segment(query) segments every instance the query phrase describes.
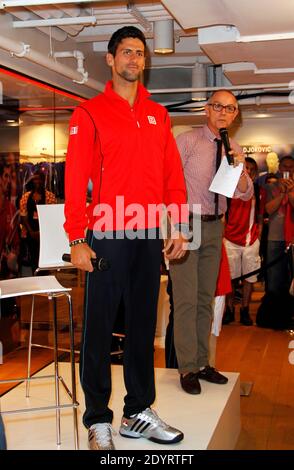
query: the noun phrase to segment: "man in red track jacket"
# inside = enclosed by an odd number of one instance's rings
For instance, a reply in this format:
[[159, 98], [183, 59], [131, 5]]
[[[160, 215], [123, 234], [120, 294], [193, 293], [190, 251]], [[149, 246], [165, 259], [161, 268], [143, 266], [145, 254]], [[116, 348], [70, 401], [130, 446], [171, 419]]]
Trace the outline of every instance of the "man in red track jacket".
[[[78, 107], [72, 117], [70, 124], [70, 136], [66, 166], [65, 230], [69, 233], [72, 261], [75, 266], [86, 271], [84, 324], [80, 366], [80, 377], [85, 395], [86, 409], [83, 420], [89, 431], [88, 437], [90, 450], [114, 450], [111, 424], [114, 412], [108, 407], [111, 389], [110, 353], [113, 328], [119, 306], [123, 302], [125, 317], [124, 378], [127, 391], [120, 430], [120, 434], [126, 437], [137, 438], [143, 437], [162, 444], [171, 444], [183, 439], [182, 432], [164, 423], [150, 407], [155, 399], [153, 349], [160, 278], [162, 243], [159, 236], [160, 214], [153, 211], [155, 207], [164, 203], [168, 207], [177, 231], [173, 238], [166, 243], [165, 251], [168, 258], [180, 258], [184, 255], [187, 243], [180, 230], [188, 227], [188, 212], [186, 206], [186, 192], [180, 157], [171, 132], [169, 117], [165, 109], [151, 100], [147, 91], [138, 81], [144, 68], [146, 43], [143, 33], [135, 27], [124, 27], [114, 33], [108, 45], [107, 62], [112, 71], [112, 81], [108, 82], [103, 93]], [[111, 268], [105, 271], [93, 270], [91, 258], [107, 258]], [[92, 203], [86, 209], [86, 194], [89, 180], [93, 183]], [[182, 217], [181, 210], [183, 204], [185, 209]]]

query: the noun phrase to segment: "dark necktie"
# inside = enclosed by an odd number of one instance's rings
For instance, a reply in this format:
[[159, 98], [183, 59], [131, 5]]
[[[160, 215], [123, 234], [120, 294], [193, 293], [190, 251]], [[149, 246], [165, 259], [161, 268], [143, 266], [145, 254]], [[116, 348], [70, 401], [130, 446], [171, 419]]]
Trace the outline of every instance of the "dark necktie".
[[[215, 138], [214, 141], [215, 141], [217, 145], [216, 158], [216, 172], [217, 172], [221, 162], [222, 152], [222, 143], [221, 139], [219, 139]], [[220, 194], [215, 193], [215, 216], [218, 216], [219, 195]]]

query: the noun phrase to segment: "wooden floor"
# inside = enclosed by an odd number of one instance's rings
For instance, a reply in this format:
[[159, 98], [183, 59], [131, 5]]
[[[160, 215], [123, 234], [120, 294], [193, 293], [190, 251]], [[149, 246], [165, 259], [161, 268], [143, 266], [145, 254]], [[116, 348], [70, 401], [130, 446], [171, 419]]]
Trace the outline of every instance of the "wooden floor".
[[[294, 450], [294, 366], [289, 363], [289, 342], [294, 339], [294, 332], [288, 331], [275, 331], [254, 326], [246, 327], [237, 322], [223, 327], [217, 346], [216, 367], [222, 371], [235, 372], [241, 372], [241, 382], [252, 382], [253, 386], [250, 395], [241, 397], [241, 408], [242, 430], [236, 448], [240, 450]], [[8, 354], [4, 358], [4, 363], [0, 367], [0, 379], [21, 376], [26, 373], [26, 351], [23, 347]], [[36, 349], [33, 355], [33, 371], [38, 370], [50, 362], [53, 351]], [[163, 348], [155, 347], [155, 367], [165, 367]], [[253, 294], [251, 308], [253, 320], [261, 297], [262, 292], [256, 290]], [[7, 389], [7, 385], [0, 385], [0, 395]], [[237, 320], [239, 319], [239, 306], [236, 306]], [[22, 332], [25, 339], [27, 334], [26, 330]], [[80, 322], [77, 322], [77, 329], [80, 330]]]
[[[254, 383], [250, 397], [241, 397], [241, 407], [242, 429], [236, 449], [294, 450], [294, 365], [289, 363], [289, 344], [293, 337], [294, 331], [278, 331], [255, 327], [245, 327], [238, 324], [224, 326], [217, 347], [217, 359], [216, 366], [222, 370], [233, 371], [239, 371], [241, 375], [241, 381]], [[253, 294], [253, 301], [251, 307], [252, 312], [256, 313], [262, 293], [257, 292]]]

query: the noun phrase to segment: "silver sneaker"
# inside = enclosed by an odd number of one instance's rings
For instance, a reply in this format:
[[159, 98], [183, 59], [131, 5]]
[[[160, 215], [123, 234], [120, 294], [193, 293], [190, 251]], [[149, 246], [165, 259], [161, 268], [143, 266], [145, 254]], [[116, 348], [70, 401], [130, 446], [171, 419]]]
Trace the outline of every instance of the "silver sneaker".
[[184, 436], [182, 432], [170, 426], [161, 420], [155, 411], [147, 407], [145, 410], [137, 414], [131, 418], [122, 418], [121, 424], [119, 432], [123, 437], [136, 438], [144, 437], [154, 442], [162, 444], [171, 444], [176, 443], [182, 440]]
[[88, 446], [90, 450], [116, 450], [113, 442], [112, 435], [114, 431], [110, 423], [96, 423], [91, 426], [88, 431]]

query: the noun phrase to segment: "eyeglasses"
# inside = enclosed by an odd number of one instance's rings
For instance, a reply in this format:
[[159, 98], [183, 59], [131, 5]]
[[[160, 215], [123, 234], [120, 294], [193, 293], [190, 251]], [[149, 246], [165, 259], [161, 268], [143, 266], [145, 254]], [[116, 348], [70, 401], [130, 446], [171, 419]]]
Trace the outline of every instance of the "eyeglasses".
[[219, 112], [221, 112], [224, 108], [225, 110], [225, 112], [230, 114], [234, 113], [237, 109], [237, 107], [231, 104], [227, 105], [223, 105], [219, 103], [212, 103], [207, 105], [212, 107], [214, 111]]

